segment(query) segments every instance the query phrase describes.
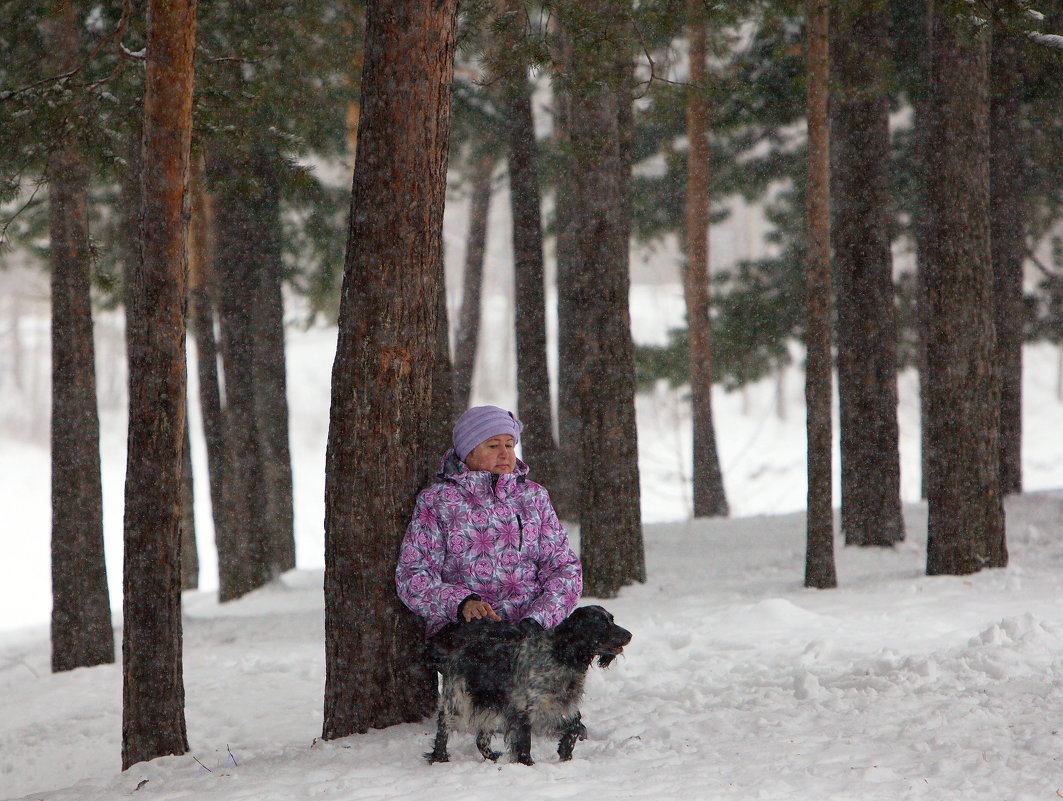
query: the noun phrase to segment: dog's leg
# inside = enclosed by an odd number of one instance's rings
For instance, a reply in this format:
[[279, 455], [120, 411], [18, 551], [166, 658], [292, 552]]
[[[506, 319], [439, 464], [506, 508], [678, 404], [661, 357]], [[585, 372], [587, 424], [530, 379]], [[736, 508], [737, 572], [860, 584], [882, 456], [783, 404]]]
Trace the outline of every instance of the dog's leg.
[[447, 719], [442, 705], [439, 710], [437, 722], [437, 730], [435, 738], [433, 750], [424, 755], [429, 764], [449, 761], [449, 756], [447, 751], [448, 735]]
[[562, 732], [558, 747], [558, 752], [560, 761], [567, 761], [571, 760], [574, 747], [576, 741], [586, 739], [586, 727], [581, 723], [581, 714], [577, 711], [574, 717], [561, 723]]
[[510, 754], [514, 761], [527, 765], [534, 765], [530, 752], [531, 746], [531, 725], [529, 716], [527, 712], [510, 713], [507, 722], [506, 740], [509, 746]]
[[484, 758], [491, 761], [495, 761], [501, 756], [500, 752], [491, 749], [492, 734], [488, 731], [481, 730], [477, 732], [476, 745], [479, 751]]

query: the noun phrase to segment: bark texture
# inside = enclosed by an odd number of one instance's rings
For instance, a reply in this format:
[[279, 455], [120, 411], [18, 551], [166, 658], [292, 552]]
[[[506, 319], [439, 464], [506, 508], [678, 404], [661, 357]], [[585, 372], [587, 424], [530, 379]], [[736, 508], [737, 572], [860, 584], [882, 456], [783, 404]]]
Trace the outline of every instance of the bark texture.
[[886, 81], [888, 62], [888, 17], [885, 4], [838, 9], [832, 16], [830, 131], [832, 226], [837, 319], [837, 362], [840, 410], [841, 476], [841, 524], [847, 545], [890, 546], [904, 538], [900, 493], [900, 464], [897, 413], [897, 332], [892, 274], [889, 97]]
[[1007, 563], [999, 461], [1000, 396], [994, 321], [995, 310], [989, 234], [989, 140], [988, 51], [986, 41], [957, 28], [958, 20], [935, 7], [931, 12], [931, 103], [937, 108], [930, 134], [927, 169], [929, 226], [926, 259], [928, 313], [927, 372], [928, 422], [934, 480], [928, 492], [928, 538], [927, 573], [960, 575]]
[[1001, 32], [993, 38], [990, 68], [991, 91], [990, 110], [990, 235], [996, 306], [997, 362], [1000, 385], [1000, 489], [1005, 495], [1022, 492], [1022, 350], [1024, 335], [1023, 271], [1026, 252], [1026, 233], [1030, 212], [1027, 189], [1029, 143], [1023, 120], [1022, 103], [1024, 64], [1022, 44], [1016, 35]]
[[288, 415], [281, 231], [280, 155], [271, 144], [262, 143], [254, 150], [252, 167], [256, 185], [262, 189], [260, 215], [263, 227], [255, 233], [260, 239], [257, 296], [254, 306], [254, 389], [256, 424], [265, 495], [264, 514], [270, 552], [270, 568], [273, 575], [293, 569], [296, 565], [293, 488]]
[[687, 108], [687, 131], [689, 143], [687, 162], [685, 299], [687, 312], [690, 381], [693, 430], [693, 466], [692, 475], [693, 513], [695, 517], [726, 516], [729, 512], [718, 455], [712, 409], [712, 387], [713, 381], [709, 283], [709, 235], [710, 188], [709, 171], [709, 112], [707, 99], [706, 36], [705, 23], [699, 13], [699, 2], [690, 2], [688, 32], [691, 88]]
[[[83, 157], [73, 133], [67, 132], [61, 139], [49, 165], [52, 328], [51, 498], [52, 508], [51, 553], [52, 598], [51, 635], [51, 664], [53, 672], [114, 662], [115, 653], [104, 552], [101, 471], [90, 282], [90, 259], [86, 191], [87, 173]], [[78, 34], [74, 10], [70, 2], [59, 2], [45, 30], [55, 57], [56, 73], [78, 62]]]
[[192, 466], [191, 446], [189, 429], [186, 424], [182, 440], [181, 505], [181, 590], [197, 590], [199, 583], [199, 565], [194, 514], [194, 482]]
[[401, 0], [388, 0], [368, 4], [361, 115], [339, 323], [339, 338], [332, 379], [332, 402], [326, 462], [325, 581], [326, 676], [323, 737], [331, 739], [424, 717], [434, 707], [435, 679], [420, 661], [421, 626], [395, 595], [394, 571], [401, 539], [425, 471], [425, 462], [439, 456], [425, 453], [432, 422], [434, 356], [437, 349], [442, 216], [445, 191], [451, 81], [456, 29], [456, 0], [430, 4]]
[[583, 565], [585, 593], [598, 597], [614, 597], [623, 585], [646, 578], [639, 500], [640, 496], [634, 401], [633, 344], [630, 331], [628, 255], [630, 228], [630, 168], [628, 144], [631, 96], [627, 61], [617, 61], [604, 71], [586, 43], [601, 34], [617, 38], [618, 53], [623, 53], [623, 40], [612, 25], [597, 29], [603, 20], [622, 21], [623, 4], [603, 0], [594, 7], [595, 14], [569, 19], [567, 33], [573, 39], [572, 80], [568, 121], [571, 162], [571, 231], [570, 302], [580, 326], [572, 332], [576, 369], [574, 378], [580, 431], [576, 463], [579, 485], [580, 557]]
[[264, 261], [270, 257], [267, 230], [272, 223], [266, 189], [256, 178], [251, 160], [237, 151], [218, 146], [212, 149], [208, 171], [217, 201], [214, 208], [215, 240], [213, 268], [217, 278], [224, 385], [225, 476], [223, 481], [225, 526], [216, 531], [219, 571], [219, 597], [222, 602], [235, 599], [267, 583], [275, 575], [267, 502], [267, 483], [260, 441], [261, 436], [256, 381], [258, 351], [257, 305], [261, 302], [260, 289]]
[[189, 169], [196, 0], [149, 1], [147, 11], [147, 47], [143, 126], [143, 186], [140, 233], [141, 250], [127, 294], [127, 346], [129, 365], [129, 428], [125, 498], [122, 769], [141, 761], [187, 752], [182, 661], [180, 518], [182, 447], [185, 419], [184, 309], [187, 259], [186, 193]]
[[829, 40], [830, 0], [809, 0], [807, 4], [808, 24], [807, 60], [808, 64], [808, 118], [807, 257], [806, 292], [807, 296], [806, 377], [808, 491], [805, 586], [823, 589], [837, 586], [833, 548], [832, 471], [832, 402], [830, 229], [829, 142], [828, 117]]

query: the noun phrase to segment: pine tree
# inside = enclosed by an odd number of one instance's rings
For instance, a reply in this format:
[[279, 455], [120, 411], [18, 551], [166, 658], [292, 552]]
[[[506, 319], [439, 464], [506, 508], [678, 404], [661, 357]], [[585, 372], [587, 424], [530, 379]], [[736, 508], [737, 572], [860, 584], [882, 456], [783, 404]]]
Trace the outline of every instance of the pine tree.
[[326, 465], [325, 575], [326, 680], [323, 738], [330, 739], [424, 717], [434, 704], [435, 679], [419, 660], [419, 625], [396, 597], [393, 575], [399, 544], [428, 462], [438, 455], [423, 452], [431, 431], [436, 348], [439, 342], [438, 307], [451, 83], [456, 30], [456, 0], [430, 5], [409, 0], [382, 0], [368, 3], [361, 111], [333, 385]]
[[622, 1], [606, 0], [571, 8], [562, 23], [573, 45], [567, 117], [572, 195], [569, 204], [573, 262], [566, 280], [571, 282], [571, 313], [578, 315], [579, 325], [574, 337], [577, 411], [580, 433], [576, 449], [579, 489], [580, 553], [586, 594], [611, 598], [627, 583], [646, 580], [640, 513], [633, 355], [628, 304], [628, 275], [630, 164], [625, 148], [626, 126], [630, 121], [629, 45], [624, 34], [625, 6]]
[[496, 35], [500, 52], [497, 69], [500, 77], [501, 104], [505, 112], [514, 262], [514, 283], [518, 413], [525, 426], [522, 436], [522, 453], [532, 466], [534, 478], [548, 487], [557, 486], [557, 447], [555, 442], [547, 356], [545, 274], [537, 150], [532, 103], [532, 88], [528, 81], [525, 48], [521, 47], [525, 38], [523, 4], [520, 0], [500, 0], [500, 22]]
[[[114, 662], [114, 642], [103, 543], [102, 492], [90, 284], [90, 264], [87, 198], [87, 166], [75, 127], [69, 122], [63, 126], [49, 166], [50, 196], [49, 204], [52, 314], [52, 412], [51, 416], [52, 504], [51, 568], [52, 572], [52, 671], [57, 671]], [[74, 68], [79, 58], [77, 16], [72, 2], [59, 2], [45, 28], [51, 52], [50, 67], [57, 74]]]
[[728, 508], [718, 456], [712, 410], [712, 352], [709, 285], [708, 229], [709, 225], [709, 140], [706, 55], [706, 25], [697, 0], [690, 0], [688, 30], [691, 88], [687, 106], [688, 160], [686, 245], [687, 253], [684, 282], [687, 311], [692, 417], [693, 421], [693, 513], [695, 517], [728, 515]]
[[988, 49], [985, 37], [975, 32], [970, 19], [933, 6], [930, 18], [930, 102], [936, 109], [928, 135], [927, 164], [928, 233], [926, 251], [926, 275], [928, 322], [927, 363], [928, 436], [934, 478], [928, 489], [928, 519], [927, 574], [961, 575], [1008, 563], [999, 464], [999, 375], [993, 364], [996, 350], [989, 222], [989, 94]]
[[143, 123], [143, 195], [141, 207], [141, 255], [128, 290], [127, 343], [129, 366], [129, 427], [125, 499], [122, 769], [138, 762], [188, 750], [184, 713], [182, 654], [180, 540], [180, 487], [185, 409], [184, 315], [187, 227], [184, 215], [192, 128], [193, 55], [196, 25], [196, 2], [149, 0], [147, 11], [147, 42]]
[[823, 589], [837, 586], [833, 554], [831, 378], [830, 259], [828, 90], [830, 0], [807, 0], [808, 118], [808, 155], [807, 228], [808, 232], [806, 374], [808, 493], [805, 586]]
[[463, 276], [463, 291], [453, 366], [453, 382], [454, 386], [453, 407], [459, 413], [469, 407], [480, 331], [483, 273], [490, 205], [493, 189], [494, 156], [482, 155], [474, 166], [469, 185], [470, 199], [469, 222]]
[[990, 240], [996, 314], [997, 364], [1000, 375], [1000, 483], [1003, 494], [1019, 493], [1022, 489], [1022, 348], [1024, 340], [1024, 267], [1026, 259], [1026, 235], [1030, 214], [1029, 179], [1029, 146], [1023, 106], [1025, 61], [1022, 37], [1008, 30], [1009, 19], [995, 19], [990, 58]]
[[892, 223], [890, 161], [887, 18], [885, 3], [872, 6], [836, 5], [832, 17], [831, 54], [832, 94], [830, 108], [832, 237], [838, 327], [837, 358], [841, 453], [841, 522], [846, 544], [888, 546], [904, 538], [900, 493], [900, 462], [897, 414], [897, 341], [891, 249]]
[[273, 542], [267, 518], [266, 481], [256, 403], [260, 388], [255, 384], [258, 340], [256, 312], [260, 298], [259, 285], [271, 259], [279, 256], [271, 246], [270, 227], [275, 225], [273, 196], [247, 165], [252, 156], [234, 148], [217, 147], [208, 156], [207, 173], [215, 183], [214, 218], [215, 241], [213, 271], [217, 274], [222, 359], [224, 366], [224, 422], [226, 454], [223, 487], [225, 506], [225, 526], [216, 532], [219, 573], [219, 597], [222, 602], [235, 599], [265, 584], [275, 575], [272, 550]]

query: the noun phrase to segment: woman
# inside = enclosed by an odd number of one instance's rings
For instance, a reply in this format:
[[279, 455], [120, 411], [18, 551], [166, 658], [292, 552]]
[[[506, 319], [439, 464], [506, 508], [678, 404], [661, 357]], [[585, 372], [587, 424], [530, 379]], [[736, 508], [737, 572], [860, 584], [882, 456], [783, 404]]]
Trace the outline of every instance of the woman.
[[402, 545], [396, 576], [398, 595], [407, 606], [426, 621], [426, 637], [431, 637], [449, 623], [483, 618], [531, 627], [553, 628], [570, 614], [582, 592], [582, 569], [543, 487], [527, 479], [528, 466], [515, 456], [522, 425], [512, 413], [492, 405], [471, 408], [458, 419], [453, 432], [453, 448], [446, 453], [437, 482], [420, 493]]

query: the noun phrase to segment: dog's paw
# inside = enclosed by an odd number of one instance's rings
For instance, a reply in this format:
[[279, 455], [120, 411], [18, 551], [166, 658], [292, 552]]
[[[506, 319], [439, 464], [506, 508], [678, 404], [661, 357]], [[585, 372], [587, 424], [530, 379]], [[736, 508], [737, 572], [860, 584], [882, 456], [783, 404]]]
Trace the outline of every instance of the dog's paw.
[[581, 722], [576, 728], [576, 736], [579, 741], [585, 741], [588, 737], [588, 731], [586, 726]]
[[428, 752], [423, 755], [426, 761], [430, 764], [449, 762], [449, 754], [445, 751], [441, 752], [431, 751], [433, 752]]
[[515, 759], [517, 763], [530, 766], [535, 764], [530, 754], [518, 754]]

